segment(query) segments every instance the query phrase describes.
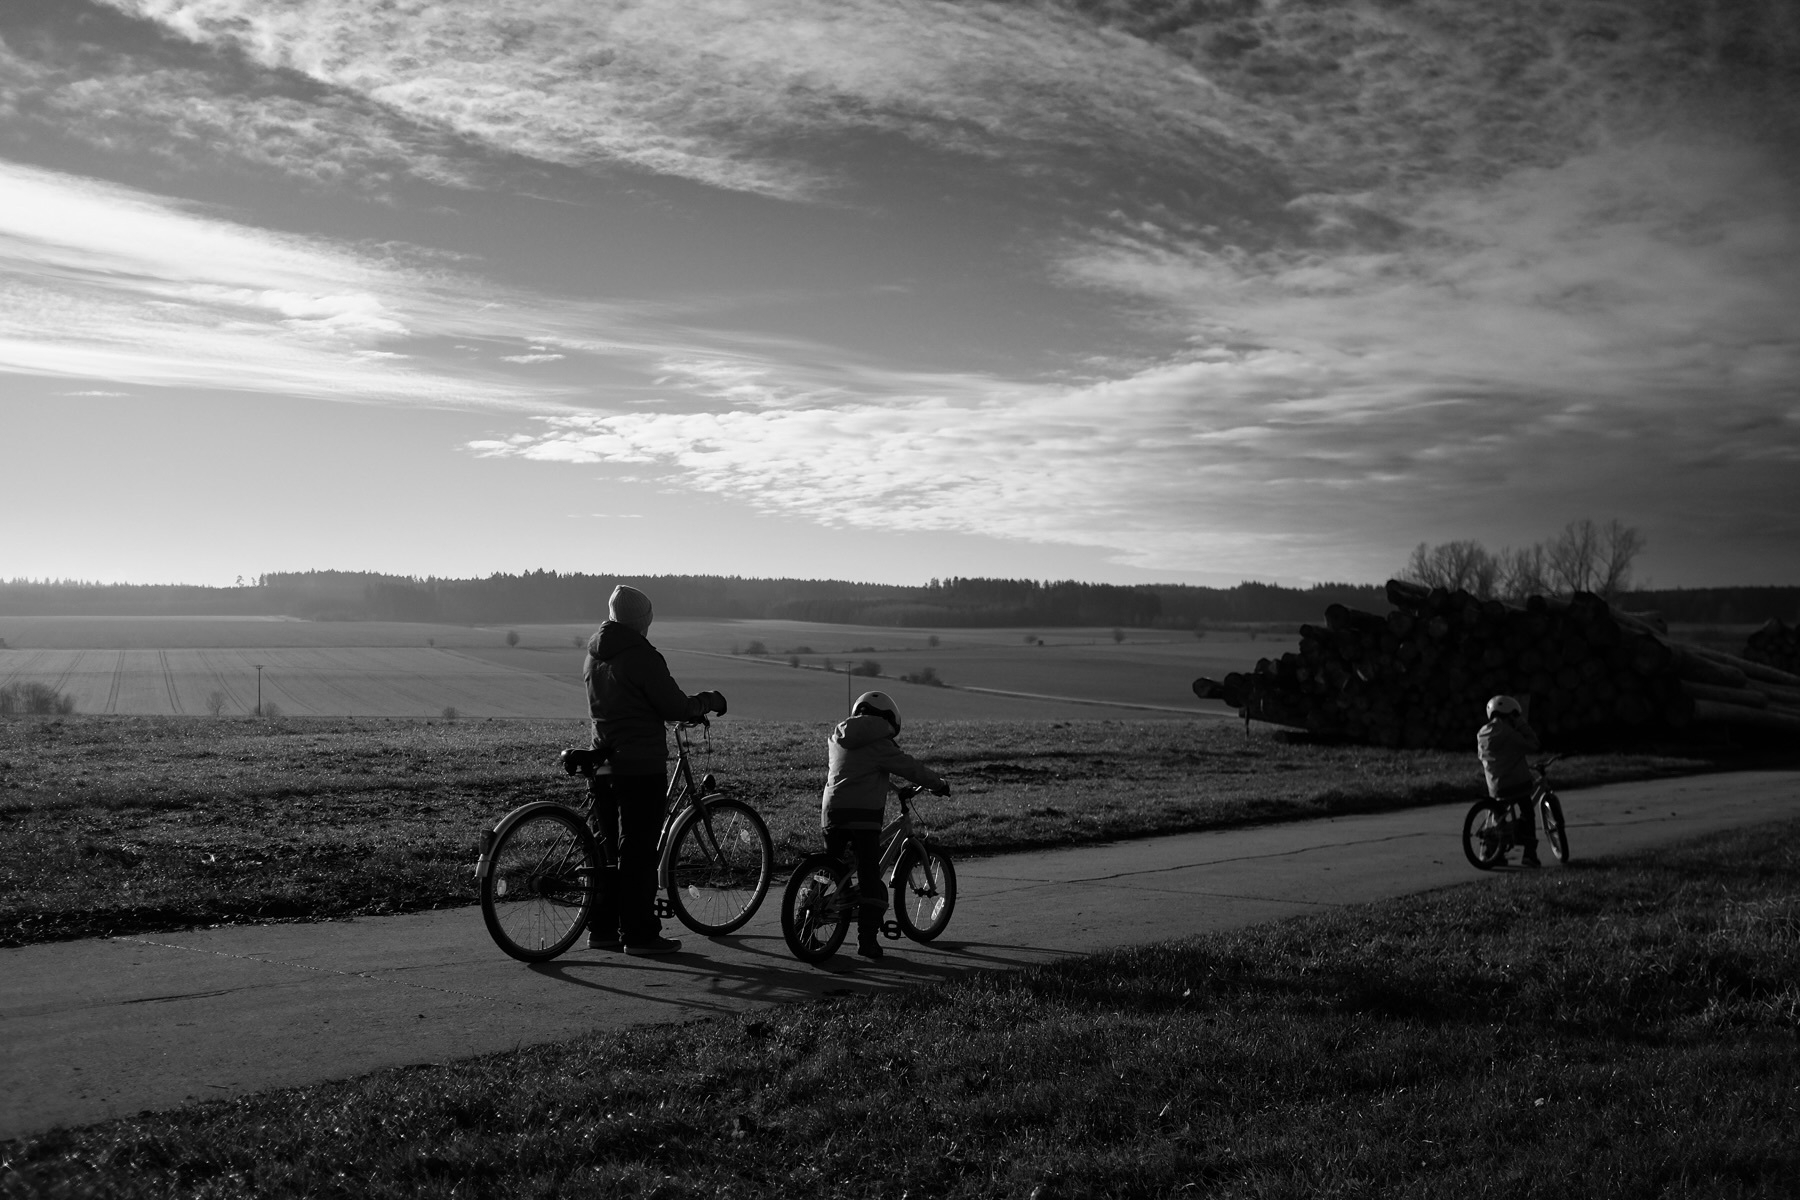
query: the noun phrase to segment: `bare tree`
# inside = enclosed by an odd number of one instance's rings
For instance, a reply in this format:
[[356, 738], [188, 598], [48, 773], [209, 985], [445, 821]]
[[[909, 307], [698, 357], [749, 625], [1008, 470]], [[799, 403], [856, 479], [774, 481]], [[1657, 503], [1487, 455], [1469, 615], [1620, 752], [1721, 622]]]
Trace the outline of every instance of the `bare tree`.
[[208, 693], [204, 702], [204, 706], [209, 715], [216, 718], [221, 717], [229, 702], [228, 697], [221, 691], [215, 690]]
[[1505, 548], [1495, 555], [1473, 540], [1451, 541], [1434, 546], [1420, 542], [1399, 577], [1427, 586], [1466, 591], [1476, 596], [1520, 602], [1533, 595], [1592, 591], [1611, 602], [1631, 586], [1633, 562], [1646, 546], [1642, 533], [1614, 517], [1603, 526], [1587, 518], [1570, 522], [1553, 540], [1520, 548]]
[[1458, 540], [1431, 546], [1423, 542], [1417, 546], [1400, 577], [1428, 587], [1441, 587], [1451, 591], [1462, 590], [1484, 598], [1494, 595], [1500, 574], [1500, 565], [1497, 559], [1478, 542], [1471, 540]]
[[1599, 580], [1598, 593], [1609, 601], [1615, 600], [1632, 586], [1634, 562], [1646, 547], [1646, 539], [1637, 528], [1625, 525], [1615, 516], [1602, 531], [1602, 556], [1598, 576]]
[[1528, 547], [1503, 549], [1497, 557], [1498, 569], [1497, 598], [1521, 603], [1531, 596], [1545, 594], [1551, 590], [1548, 583], [1545, 551], [1541, 542]]
[[1640, 531], [1613, 517], [1605, 526], [1597, 525], [1590, 517], [1571, 522], [1549, 544], [1545, 551], [1547, 575], [1560, 592], [1589, 591], [1610, 601], [1629, 588], [1633, 564], [1647, 543]]
[[1559, 592], [1592, 591], [1593, 574], [1598, 545], [1598, 531], [1592, 519], [1585, 518], [1570, 522], [1546, 547], [1546, 566], [1550, 581]]

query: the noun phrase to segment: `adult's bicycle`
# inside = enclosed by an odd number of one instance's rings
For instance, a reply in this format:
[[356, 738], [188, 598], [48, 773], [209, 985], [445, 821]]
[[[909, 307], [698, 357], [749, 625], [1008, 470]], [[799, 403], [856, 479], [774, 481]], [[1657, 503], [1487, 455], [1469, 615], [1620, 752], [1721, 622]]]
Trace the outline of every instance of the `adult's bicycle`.
[[[563, 770], [588, 782], [583, 800], [576, 805], [540, 800], [513, 809], [482, 834], [476, 868], [484, 923], [497, 945], [508, 955], [527, 963], [551, 960], [572, 947], [587, 926], [602, 886], [602, 869], [616, 862], [615, 848], [593, 830], [594, 791], [613, 771], [599, 751], [565, 748], [557, 759]], [[750, 919], [768, 892], [774, 851], [765, 822], [748, 803], [721, 794], [711, 772], [694, 777], [689, 730], [709, 728], [705, 717], [670, 724], [678, 754], [667, 787], [665, 814], [658, 840], [658, 917], [673, 917], [700, 935], [717, 936], [734, 931]]]
[[[878, 867], [884, 883], [892, 886], [894, 918], [882, 924], [882, 935], [895, 940], [903, 936], [924, 944], [938, 937], [949, 923], [956, 901], [956, 875], [950, 856], [914, 823], [909, 801], [923, 789], [916, 786], [897, 787], [900, 814], [881, 831], [883, 848]], [[852, 859], [819, 851], [804, 858], [790, 877], [782, 896], [781, 921], [784, 939], [796, 958], [816, 964], [830, 958], [842, 944], [860, 905], [858, 866]]]
[[1555, 755], [1530, 765], [1534, 783], [1532, 795], [1523, 807], [1518, 801], [1490, 798], [1478, 801], [1468, 810], [1463, 825], [1463, 847], [1466, 858], [1478, 869], [1489, 870], [1504, 864], [1510, 850], [1523, 844], [1533, 819], [1541, 819], [1546, 841], [1558, 861], [1568, 863], [1570, 856], [1565, 820], [1559, 798], [1548, 784], [1549, 767], [1563, 756]]

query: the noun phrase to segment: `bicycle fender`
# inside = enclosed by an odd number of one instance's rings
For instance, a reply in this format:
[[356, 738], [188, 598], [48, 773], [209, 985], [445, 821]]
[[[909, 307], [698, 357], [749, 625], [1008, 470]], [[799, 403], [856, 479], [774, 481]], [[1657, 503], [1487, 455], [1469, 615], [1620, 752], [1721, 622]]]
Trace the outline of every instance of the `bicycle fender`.
[[885, 856], [881, 866], [881, 879], [885, 888], [892, 888], [898, 867], [910, 851], [916, 852], [924, 863], [929, 864], [928, 844], [916, 837], [910, 836], [898, 841], [890, 857]]
[[551, 801], [533, 801], [517, 807], [503, 815], [490, 827], [480, 833], [478, 847], [478, 858], [473, 873], [478, 881], [485, 870], [492, 847], [502, 830], [529, 814], [546, 809], [565, 809], [576, 815], [590, 840], [592, 836], [580, 811], [569, 805]]
[[[702, 796], [666, 819], [659, 835], [658, 852], [657, 885], [659, 894], [666, 892], [670, 885], [669, 870], [669, 860], [677, 840], [675, 835], [677, 828], [690, 819], [706, 819], [708, 806], [724, 798], [723, 792], [715, 791]], [[659, 917], [669, 917], [671, 913], [659, 912]]]

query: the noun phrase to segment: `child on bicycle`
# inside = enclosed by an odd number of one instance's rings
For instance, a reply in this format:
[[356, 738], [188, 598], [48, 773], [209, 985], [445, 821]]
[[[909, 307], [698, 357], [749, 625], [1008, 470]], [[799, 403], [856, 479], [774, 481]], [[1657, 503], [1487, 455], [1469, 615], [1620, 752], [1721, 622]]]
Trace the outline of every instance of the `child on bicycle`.
[[880, 921], [886, 909], [886, 896], [878, 868], [881, 854], [880, 839], [890, 775], [897, 775], [942, 796], [950, 793], [948, 781], [901, 750], [896, 741], [902, 723], [896, 702], [884, 692], [869, 690], [855, 700], [850, 716], [835, 727], [828, 740], [829, 760], [827, 781], [822, 798], [821, 824], [828, 852], [836, 856], [855, 855], [859, 880], [858, 955], [875, 960], [884, 956], [879, 941]]
[[1522, 867], [1539, 868], [1534, 818], [1531, 808], [1534, 783], [1527, 756], [1540, 750], [1537, 735], [1528, 723], [1521, 704], [1511, 696], [1499, 695], [1489, 701], [1486, 708], [1488, 721], [1478, 732], [1477, 747], [1490, 796], [1505, 803], [1514, 804], [1521, 815], [1515, 835], [1523, 848]]

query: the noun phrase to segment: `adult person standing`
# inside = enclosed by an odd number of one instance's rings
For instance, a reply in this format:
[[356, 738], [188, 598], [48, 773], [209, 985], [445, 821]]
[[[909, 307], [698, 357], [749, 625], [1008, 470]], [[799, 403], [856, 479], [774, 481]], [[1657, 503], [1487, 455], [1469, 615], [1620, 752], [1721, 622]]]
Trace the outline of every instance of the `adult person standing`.
[[595, 831], [615, 849], [617, 869], [603, 881], [590, 925], [589, 946], [640, 955], [672, 954], [680, 950], [679, 940], [663, 937], [655, 910], [657, 841], [664, 813], [668, 748], [664, 722], [699, 719], [710, 712], [725, 714], [727, 701], [717, 690], [688, 695], [674, 681], [665, 660], [646, 637], [654, 615], [650, 599], [639, 589], [619, 584], [608, 599], [608, 618], [588, 642], [583, 672], [594, 731], [594, 748], [607, 754], [613, 774], [595, 778]]

